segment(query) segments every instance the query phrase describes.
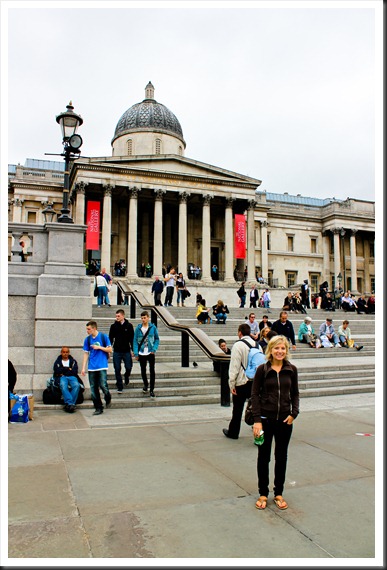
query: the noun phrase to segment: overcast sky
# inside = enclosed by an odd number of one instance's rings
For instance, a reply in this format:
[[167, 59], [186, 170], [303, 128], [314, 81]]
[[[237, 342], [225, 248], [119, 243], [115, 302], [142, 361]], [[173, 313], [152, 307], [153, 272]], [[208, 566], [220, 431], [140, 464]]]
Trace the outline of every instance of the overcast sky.
[[46, 157], [45, 153], [61, 153], [61, 130], [55, 119], [71, 100], [84, 121], [79, 131], [84, 141], [82, 156], [111, 156], [111, 142], [118, 120], [127, 109], [145, 98], [145, 85], [151, 80], [155, 88], [155, 99], [169, 108], [180, 121], [186, 143], [186, 157], [251, 176], [262, 181], [260, 188], [272, 192], [317, 197], [375, 199], [375, 79], [380, 71], [375, 65], [375, 2], [364, 2], [361, 8], [354, 8], [355, 2], [326, 2], [271, 2], [240, 2], [229, 9], [222, 2], [124, 3], [63, 2], [27, 3], [20, 8], [17, 2], [10, 2], [8, 12], [8, 69], [5, 78], [8, 84], [8, 163], [24, 163], [27, 158], [63, 160], [59, 157]]

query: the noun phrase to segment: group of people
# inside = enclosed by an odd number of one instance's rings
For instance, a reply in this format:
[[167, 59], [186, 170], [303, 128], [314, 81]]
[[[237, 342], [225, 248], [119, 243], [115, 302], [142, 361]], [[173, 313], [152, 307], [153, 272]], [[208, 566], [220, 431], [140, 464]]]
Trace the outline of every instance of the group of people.
[[121, 260], [117, 260], [114, 265], [114, 275], [120, 277], [125, 276], [126, 272], [126, 264], [124, 259], [119, 259]]
[[[155, 356], [160, 340], [158, 330], [155, 324], [150, 321], [150, 314], [146, 311], [141, 312], [141, 323], [135, 327], [126, 319], [124, 310], [120, 309], [116, 311], [115, 321], [110, 327], [108, 335], [98, 330], [98, 323], [94, 320], [90, 320], [86, 325], [86, 336], [83, 343], [83, 360], [80, 375], [85, 376], [87, 371], [90, 387], [91, 397], [95, 410], [93, 415], [103, 414], [104, 408], [101, 397], [102, 392], [106, 409], [111, 406], [111, 395], [107, 381], [107, 374], [109, 357], [112, 353], [116, 382], [117, 393], [122, 395], [124, 385], [129, 385], [133, 363], [133, 359], [139, 361], [143, 384], [142, 393], [147, 394], [149, 390], [150, 398], [155, 398]], [[60, 354], [53, 364], [53, 372], [54, 378], [58, 378], [64, 402], [64, 411], [70, 413], [75, 411], [80, 386], [78, 374], [78, 364], [71, 354], [68, 346], [62, 346]], [[124, 365], [124, 379], [122, 375], [122, 365]], [[149, 381], [146, 373], [149, 366]]]
[[312, 319], [310, 316], [306, 316], [298, 331], [298, 339], [300, 342], [309, 344], [313, 348], [327, 348], [336, 347], [355, 348], [357, 351], [363, 349], [363, 345], [354, 342], [352, 338], [348, 320], [344, 320], [336, 333], [333, 323], [333, 319], [329, 316], [319, 327], [318, 334], [316, 334], [312, 324]]
[[[271, 295], [269, 289], [266, 287], [260, 296], [255, 284], [252, 284], [251, 288], [249, 292], [249, 308], [257, 308], [257, 306], [264, 308], [269, 312], [270, 312]], [[247, 296], [247, 294], [245, 286], [246, 282], [244, 280], [236, 292], [239, 299], [239, 307], [241, 308], [245, 307]]]
[[110, 290], [113, 281], [111, 276], [107, 273], [105, 267], [100, 271], [96, 271], [94, 278], [94, 282], [95, 290], [94, 294], [97, 298], [97, 305], [99, 309], [104, 305], [111, 306], [108, 294]]
[[164, 307], [173, 306], [172, 302], [175, 290], [176, 290], [177, 301], [177, 306], [185, 307], [184, 300], [191, 295], [186, 285], [186, 281], [182, 273], [176, 273], [175, 269], [171, 267], [169, 272], [164, 275], [161, 280], [157, 275], [152, 285], [151, 292], [154, 296], [154, 301], [156, 306], [162, 306], [162, 294], [165, 287], [165, 292]]

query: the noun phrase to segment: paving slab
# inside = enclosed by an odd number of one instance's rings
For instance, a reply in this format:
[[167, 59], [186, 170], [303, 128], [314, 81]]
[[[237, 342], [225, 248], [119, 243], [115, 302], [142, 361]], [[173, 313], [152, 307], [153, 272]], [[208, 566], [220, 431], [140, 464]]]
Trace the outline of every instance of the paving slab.
[[[284, 495], [289, 503], [289, 510], [278, 511], [270, 495], [267, 509], [263, 512], [254, 508], [257, 497], [257, 449], [252, 442], [251, 429], [243, 423], [239, 440], [229, 440], [221, 433], [231, 417], [231, 409], [212, 405], [146, 410], [109, 409], [101, 416], [93, 417], [89, 409], [66, 415], [62, 410], [38, 410], [32, 423], [8, 426], [9, 446], [9, 560], [14, 563], [37, 558], [52, 558], [56, 565], [60, 559], [92, 559], [106, 565], [106, 559], [148, 560], [149, 565], [158, 560], [195, 559], [199, 564], [214, 559], [257, 565], [285, 560], [288, 566], [300, 559], [320, 560], [339, 559], [349, 565], [353, 559], [363, 559], [366, 566], [381, 560], [383, 525], [376, 519], [383, 514], [375, 509], [375, 437], [358, 436], [359, 432], [374, 433], [374, 394], [313, 398], [302, 403], [301, 413], [295, 422], [290, 448]], [[272, 486], [273, 460], [270, 467]]]

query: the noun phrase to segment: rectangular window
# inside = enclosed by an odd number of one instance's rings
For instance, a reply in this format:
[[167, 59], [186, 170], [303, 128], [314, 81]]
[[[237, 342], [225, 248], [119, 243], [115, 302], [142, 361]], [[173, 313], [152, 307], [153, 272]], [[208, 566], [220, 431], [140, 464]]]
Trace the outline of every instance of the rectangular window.
[[317, 253], [317, 238], [311, 238], [311, 253]]
[[310, 274], [310, 286], [311, 290], [313, 293], [317, 293], [319, 291], [319, 287], [320, 275], [318, 274]]
[[369, 243], [370, 251], [370, 257], [373, 258], [375, 257], [375, 243], [374, 241], [370, 241]]
[[371, 292], [375, 292], [375, 277], [371, 277], [370, 279], [371, 285]]
[[289, 288], [296, 284], [296, 273], [294, 272], [286, 272], [287, 288]]
[[294, 236], [287, 236], [287, 249], [289, 252], [293, 252], [294, 250]]
[[28, 211], [27, 214], [27, 223], [36, 223], [36, 212], [34, 211]]
[[269, 233], [267, 233], [267, 250], [271, 250], [271, 234]]

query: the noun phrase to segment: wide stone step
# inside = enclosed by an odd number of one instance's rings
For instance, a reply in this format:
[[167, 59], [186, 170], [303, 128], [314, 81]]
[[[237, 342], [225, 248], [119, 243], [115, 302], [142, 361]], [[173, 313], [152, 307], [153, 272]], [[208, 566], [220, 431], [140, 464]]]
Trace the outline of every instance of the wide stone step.
[[323, 379], [309, 380], [299, 379], [299, 388], [300, 392], [311, 389], [320, 388], [330, 388], [343, 387], [362, 385], [374, 385], [375, 378], [372, 374], [371, 376], [366, 376], [355, 378], [349, 378], [344, 380], [341, 378], [329, 378]]
[[317, 397], [326, 396], [341, 395], [361, 393], [366, 393], [375, 392], [375, 384], [362, 384], [360, 385], [347, 385], [333, 386], [322, 388], [312, 388], [302, 391], [302, 398], [309, 397]]

